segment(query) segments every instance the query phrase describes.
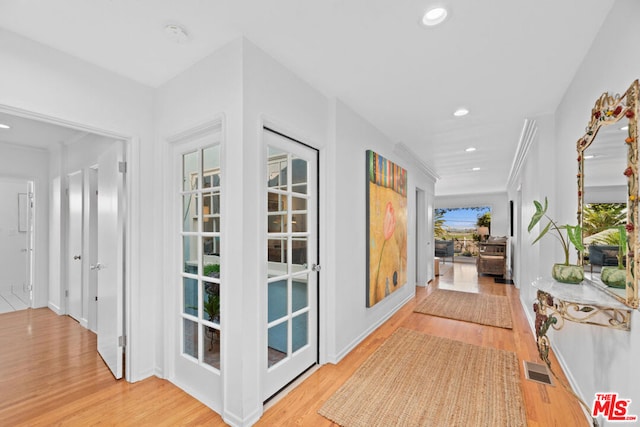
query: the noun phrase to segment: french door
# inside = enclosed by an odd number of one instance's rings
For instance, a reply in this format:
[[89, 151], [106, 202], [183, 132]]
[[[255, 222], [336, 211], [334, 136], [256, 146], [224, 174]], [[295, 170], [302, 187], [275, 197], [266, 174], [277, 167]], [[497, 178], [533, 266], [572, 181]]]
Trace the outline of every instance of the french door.
[[265, 161], [267, 173], [264, 188], [267, 205], [265, 220], [267, 224], [265, 260], [267, 269], [262, 295], [267, 314], [264, 325], [267, 345], [264, 349], [263, 398], [267, 399], [317, 362], [318, 342], [318, 309], [317, 305], [318, 289], [318, 216], [318, 151], [273, 131], [265, 129], [263, 134], [267, 153]]
[[172, 381], [208, 406], [219, 411], [221, 399], [221, 371], [222, 367], [221, 352], [221, 298], [224, 292], [221, 276], [221, 208], [220, 125], [208, 130], [208, 133], [188, 142], [177, 141], [174, 151], [177, 172], [174, 176], [178, 181], [175, 206], [177, 215], [176, 225], [180, 241], [179, 271], [174, 281], [178, 304], [175, 308], [176, 344], [174, 350], [174, 361], [175, 371]]

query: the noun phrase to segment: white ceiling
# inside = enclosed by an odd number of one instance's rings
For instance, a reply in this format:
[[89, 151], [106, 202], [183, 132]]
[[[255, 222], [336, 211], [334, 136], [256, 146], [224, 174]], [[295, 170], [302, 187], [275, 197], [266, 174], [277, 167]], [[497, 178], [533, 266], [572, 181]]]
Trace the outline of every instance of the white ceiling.
[[85, 132], [57, 125], [9, 114], [4, 112], [0, 112], [0, 124], [10, 125], [10, 129], [0, 129], [0, 143], [5, 143], [42, 149], [50, 149], [61, 144], [72, 144], [88, 134]]
[[[160, 85], [236, 37], [246, 37], [325, 94], [338, 97], [395, 142], [403, 142], [442, 178], [436, 185], [436, 195], [504, 191], [524, 119], [541, 114], [553, 113], [615, 0], [484, 0], [438, 0], [450, 8], [450, 18], [438, 27], [426, 28], [419, 24], [422, 15], [436, 0], [109, 0], [0, 0], [0, 27], [35, 40], [152, 87]], [[179, 45], [167, 39], [164, 28], [169, 22], [184, 25], [192, 39]], [[454, 118], [451, 113], [462, 105], [472, 112], [464, 118]], [[473, 154], [463, 152], [468, 145], [478, 148]], [[481, 171], [471, 171], [476, 165]]]

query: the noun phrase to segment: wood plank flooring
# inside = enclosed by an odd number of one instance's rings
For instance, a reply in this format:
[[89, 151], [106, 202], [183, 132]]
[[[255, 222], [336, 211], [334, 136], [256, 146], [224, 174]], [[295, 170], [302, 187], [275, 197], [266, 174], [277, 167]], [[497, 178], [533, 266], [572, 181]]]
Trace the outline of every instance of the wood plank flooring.
[[[226, 425], [218, 415], [167, 381], [151, 378], [132, 384], [122, 381], [115, 381], [96, 352], [96, 336], [66, 316], [58, 316], [47, 309], [28, 310], [0, 315], [0, 426], [37, 426], [140, 425], [169, 426], [196, 425], [221, 426]], [[522, 360], [538, 361], [536, 346], [518, 299], [518, 290], [512, 285], [495, 284], [492, 277], [477, 277], [474, 265], [446, 263], [440, 277], [427, 288], [418, 288], [417, 296], [336, 365], [323, 365], [299, 386], [280, 399], [267, 410], [257, 425], [262, 426], [336, 426], [332, 422], [317, 414], [319, 407], [355, 370], [380, 345], [399, 327], [409, 328], [425, 333], [483, 346], [498, 348], [515, 352], [521, 362], [521, 378], [529, 427], [563, 426], [589, 426], [577, 402], [560, 387], [545, 386], [525, 379]], [[444, 288], [509, 296], [512, 305], [514, 329], [509, 330], [413, 313], [414, 306], [437, 286]]]

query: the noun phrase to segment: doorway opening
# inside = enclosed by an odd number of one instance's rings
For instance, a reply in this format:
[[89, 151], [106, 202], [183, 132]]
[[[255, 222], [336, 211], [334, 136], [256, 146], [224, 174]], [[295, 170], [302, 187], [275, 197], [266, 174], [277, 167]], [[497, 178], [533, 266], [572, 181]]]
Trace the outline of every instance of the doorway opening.
[[34, 189], [33, 181], [14, 178], [0, 178], [0, 200], [4, 201], [0, 207], [0, 232], [3, 236], [0, 240], [0, 313], [4, 313], [26, 309], [32, 307], [33, 255], [34, 229], [33, 225]]

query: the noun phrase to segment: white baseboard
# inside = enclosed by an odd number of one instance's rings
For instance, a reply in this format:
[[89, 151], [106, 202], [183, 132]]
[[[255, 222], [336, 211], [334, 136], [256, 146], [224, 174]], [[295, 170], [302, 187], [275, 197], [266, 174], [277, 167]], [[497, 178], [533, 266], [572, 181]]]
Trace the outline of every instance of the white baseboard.
[[47, 305], [48, 308], [58, 315], [59, 315], [63, 314], [61, 308], [56, 305], [50, 302]]
[[414, 292], [402, 300], [391, 310], [384, 316], [375, 323], [371, 325], [342, 350], [332, 357], [328, 358], [329, 363], [337, 364], [338, 363], [359, 344], [384, 323], [400, 309], [412, 299], [416, 296]]

